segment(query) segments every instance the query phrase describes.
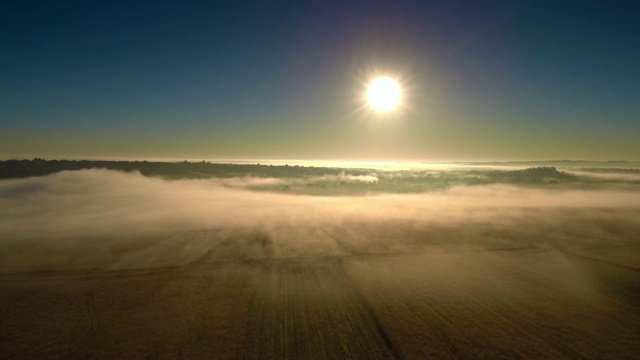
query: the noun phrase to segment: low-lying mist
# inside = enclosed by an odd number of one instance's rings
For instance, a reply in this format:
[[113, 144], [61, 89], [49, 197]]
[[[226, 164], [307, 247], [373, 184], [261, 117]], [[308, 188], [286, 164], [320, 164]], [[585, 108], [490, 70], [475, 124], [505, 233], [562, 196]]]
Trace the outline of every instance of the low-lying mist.
[[[640, 228], [640, 192], [615, 189], [603, 190], [527, 187], [508, 184], [462, 185], [428, 192], [403, 194], [378, 192], [346, 196], [306, 195], [284, 191], [276, 192], [252, 190], [253, 186], [268, 184], [289, 185], [303, 180], [253, 177], [168, 180], [157, 177], [146, 177], [137, 172], [92, 169], [76, 171], [65, 171], [46, 176], [0, 181], [0, 247], [5, 248], [3, 259], [18, 257], [19, 249], [32, 253], [35, 244], [50, 252], [79, 246], [108, 248], [113, 242], [134, 244], [142, 238], [162, 238], [169, 245], [179, 233], [233, 231], [237, 234], [256, 233], [274, 246], [275, 256], [286, 257], [304, 254], [331, 255], [368, 252], [413, 251], [428, 248], [476, 247], [551, 246], [563, 248], [594, 248], [603, 243], [624, 245], [626, 254], [636, 254]], [[374, 177], [337, 175], [329, 181], [374, 182]], [[636, 261], [625, 261], [626, 265], [634, 265]], [[297, 250], [283, 250], [288, 246]]]
[[[418, 194], [380, 194], [335, 197], [298, 195], [283, 193], [260, 192], [244, 189], [246, 185], [287, 182], [282, 179], [249, 178], [193, 180], [169, 180], [145, 177], [136, 172], [131, 173], [94, 169], [90, 170], [63, 172], [43, 177], [3, 181], [0, 185], [0, 236], [5, 240], [20, 238], [52, 238], [74, 236], [117, 235], [122, 233], [175, 230], [198, 230], [222, 227], [262, 227], [334, 225], [352, 221], [410, 220], [432, 222], [493, 222], [500, 223], [535, 214], [542, 221], [560, 221], [551, 215], [555, 210], [572, 208], [593, 209], [601, 215], [603, 209], [640, 209], [640, 193], [611, 190], [595, 191], [530, 189], [510, 185], [460, 186], [440, 191]], [[541, 213], [532, 210], [546, 210]]]

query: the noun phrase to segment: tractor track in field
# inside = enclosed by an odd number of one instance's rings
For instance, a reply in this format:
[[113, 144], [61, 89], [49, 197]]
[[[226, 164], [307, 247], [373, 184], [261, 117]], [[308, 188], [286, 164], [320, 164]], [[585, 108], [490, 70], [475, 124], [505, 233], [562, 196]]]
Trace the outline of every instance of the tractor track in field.
[[[6, 290], [4, 298], [0, 297], [0, 339], [8, 336], [7, 348], [0, 352], [0, 358], [35, 358], [49, 351], [59, 355], [50, 358], [100, 358], [99, 354], [115, 354], [120, 348], [145, 353], [152, 357], [183, 356], [185, 352], [222, 358], [391, 359], [420, 358], [508, 358], [532, 356], [584, 359], [612, 356], [634, 358], [631, 352], [640, 335], [632, 326], [640, 314], [637, 304], [638, 269], [559, 250], [532, 246], [483, 249], [400, 251], [276, 257], [272, 242], [267, 236], [255, 240], [262, 246], [264, 257], [253, 259], [222, 259], [209, 257], [211, 251], [187, 264], [141, 268], [117, 268], [0, 274], [0, 293]], [[49, 329], [66, 329], [58, 332], [40, 332], [47, 346], [32, 342], [34, 327], [16, 316], [34, 311]], [[566, 275], [594, 275], [592, 292], [584, 293], [578, 288], [565, 289], [566, 281], [555, 273]], [[565, 273], [547, 269], [557, 263], [567, 265], [556, 269], [578, 271]], [[137, 338], [132, 329], [147, 331], [148, 336]], [[19, 303], [23, 310], [13, 311], [14, 299], [23, 299]], [[104, 345], [98, 339], [109, 339], [114, 344]], [[119, 296], [111, 295], [109, 289], [120, 292]], [[24, 339], [24, 346], [15, 339]]]
[[272, 262], [263, 264], [262, 280], [249, 301], [248, 316], [250, 320], [246, 343], [248, 353], [255, 359], [269, 358], [384, 359], [401, 359], [399, 353], [364, 297], [343, 270], [339, 260], [330, 261]]
[[383, 340], [387, 348], [395, 359], [401, 360], [402, 358], [399, 352], [373, 309], [367, 300], [350, 277], [346, 273], [343, 266], [343, 260], [339, 259], [337, 262], [337, 267], [341, 276], [342, 276], [346, 283], [349, 284], [358, 299], [365, 307], [369, 316], [372, 320], [378, 333]]

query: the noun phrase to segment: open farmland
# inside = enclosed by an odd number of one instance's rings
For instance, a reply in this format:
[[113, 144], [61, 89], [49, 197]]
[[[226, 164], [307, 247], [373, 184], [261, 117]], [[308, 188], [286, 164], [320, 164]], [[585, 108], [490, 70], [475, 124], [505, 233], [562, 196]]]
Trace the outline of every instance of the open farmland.
[[[336, 226], [257, 229], [212, 229], [136, 239], [72, 239], [30, 247], [29, 243], [3, 245], [0, 281], [0, 359], [137, 358], [241, 358], [378, 359], [565, 358], [570, 359], [639, 358], [637, 347], [640, 341], [640, 271], [623, 254], [637, 250], [638, 225], [608, 224], [626, 239], [618, 242], [612, 237], [591, 238], [587, 247], [578, 246], [590, 228], [575, 221], [573, 228], [548, 226], [532, 230], [523, 223], [507, 225], [472, 224], [456, 226], [409, 222], [353, 223]], [[593, 248], [609, 248], [596, 259], [588, 256]]]

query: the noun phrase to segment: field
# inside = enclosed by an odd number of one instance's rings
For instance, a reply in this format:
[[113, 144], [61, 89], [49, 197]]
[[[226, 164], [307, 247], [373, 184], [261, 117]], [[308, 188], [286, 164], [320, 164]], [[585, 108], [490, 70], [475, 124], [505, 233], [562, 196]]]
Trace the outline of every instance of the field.
[[640, 272], [637, 262], [639, 225], [625, 223], [609, 224], [606, 232], [593, 236], [594, 222], [573, 209], [574, 225], [530, 227], [523, 223], [504, 225], [474, 224], [436, 224], [401, 221], [343, 223], [339, 225], [296, 227], [208, 229], [134, 238], [68, 239], [51, 243], [38, 241], [4, 245], [0, 261], [0, 359], [120, 359], [229, 358], [271, 359], [278, 358], [337, 359], [541, 359], [640, 359]]

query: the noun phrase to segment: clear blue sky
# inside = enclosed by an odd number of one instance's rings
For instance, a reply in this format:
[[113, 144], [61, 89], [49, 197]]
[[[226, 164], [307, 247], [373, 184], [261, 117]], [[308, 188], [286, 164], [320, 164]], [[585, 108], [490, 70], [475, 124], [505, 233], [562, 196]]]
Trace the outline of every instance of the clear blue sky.
[[[640, 1], [298, 1], [282, 2], [260, 1], [50, 1], [2, 1], [0, 12], [0, 156], [183, 158], [249, 158], [403, 160], [607, 159], [640, 160]], [[377, 74], [391, 75], [401, 81], [404, 92], [402, 110], [383, 116], [364, 109], [364, 84]]]

